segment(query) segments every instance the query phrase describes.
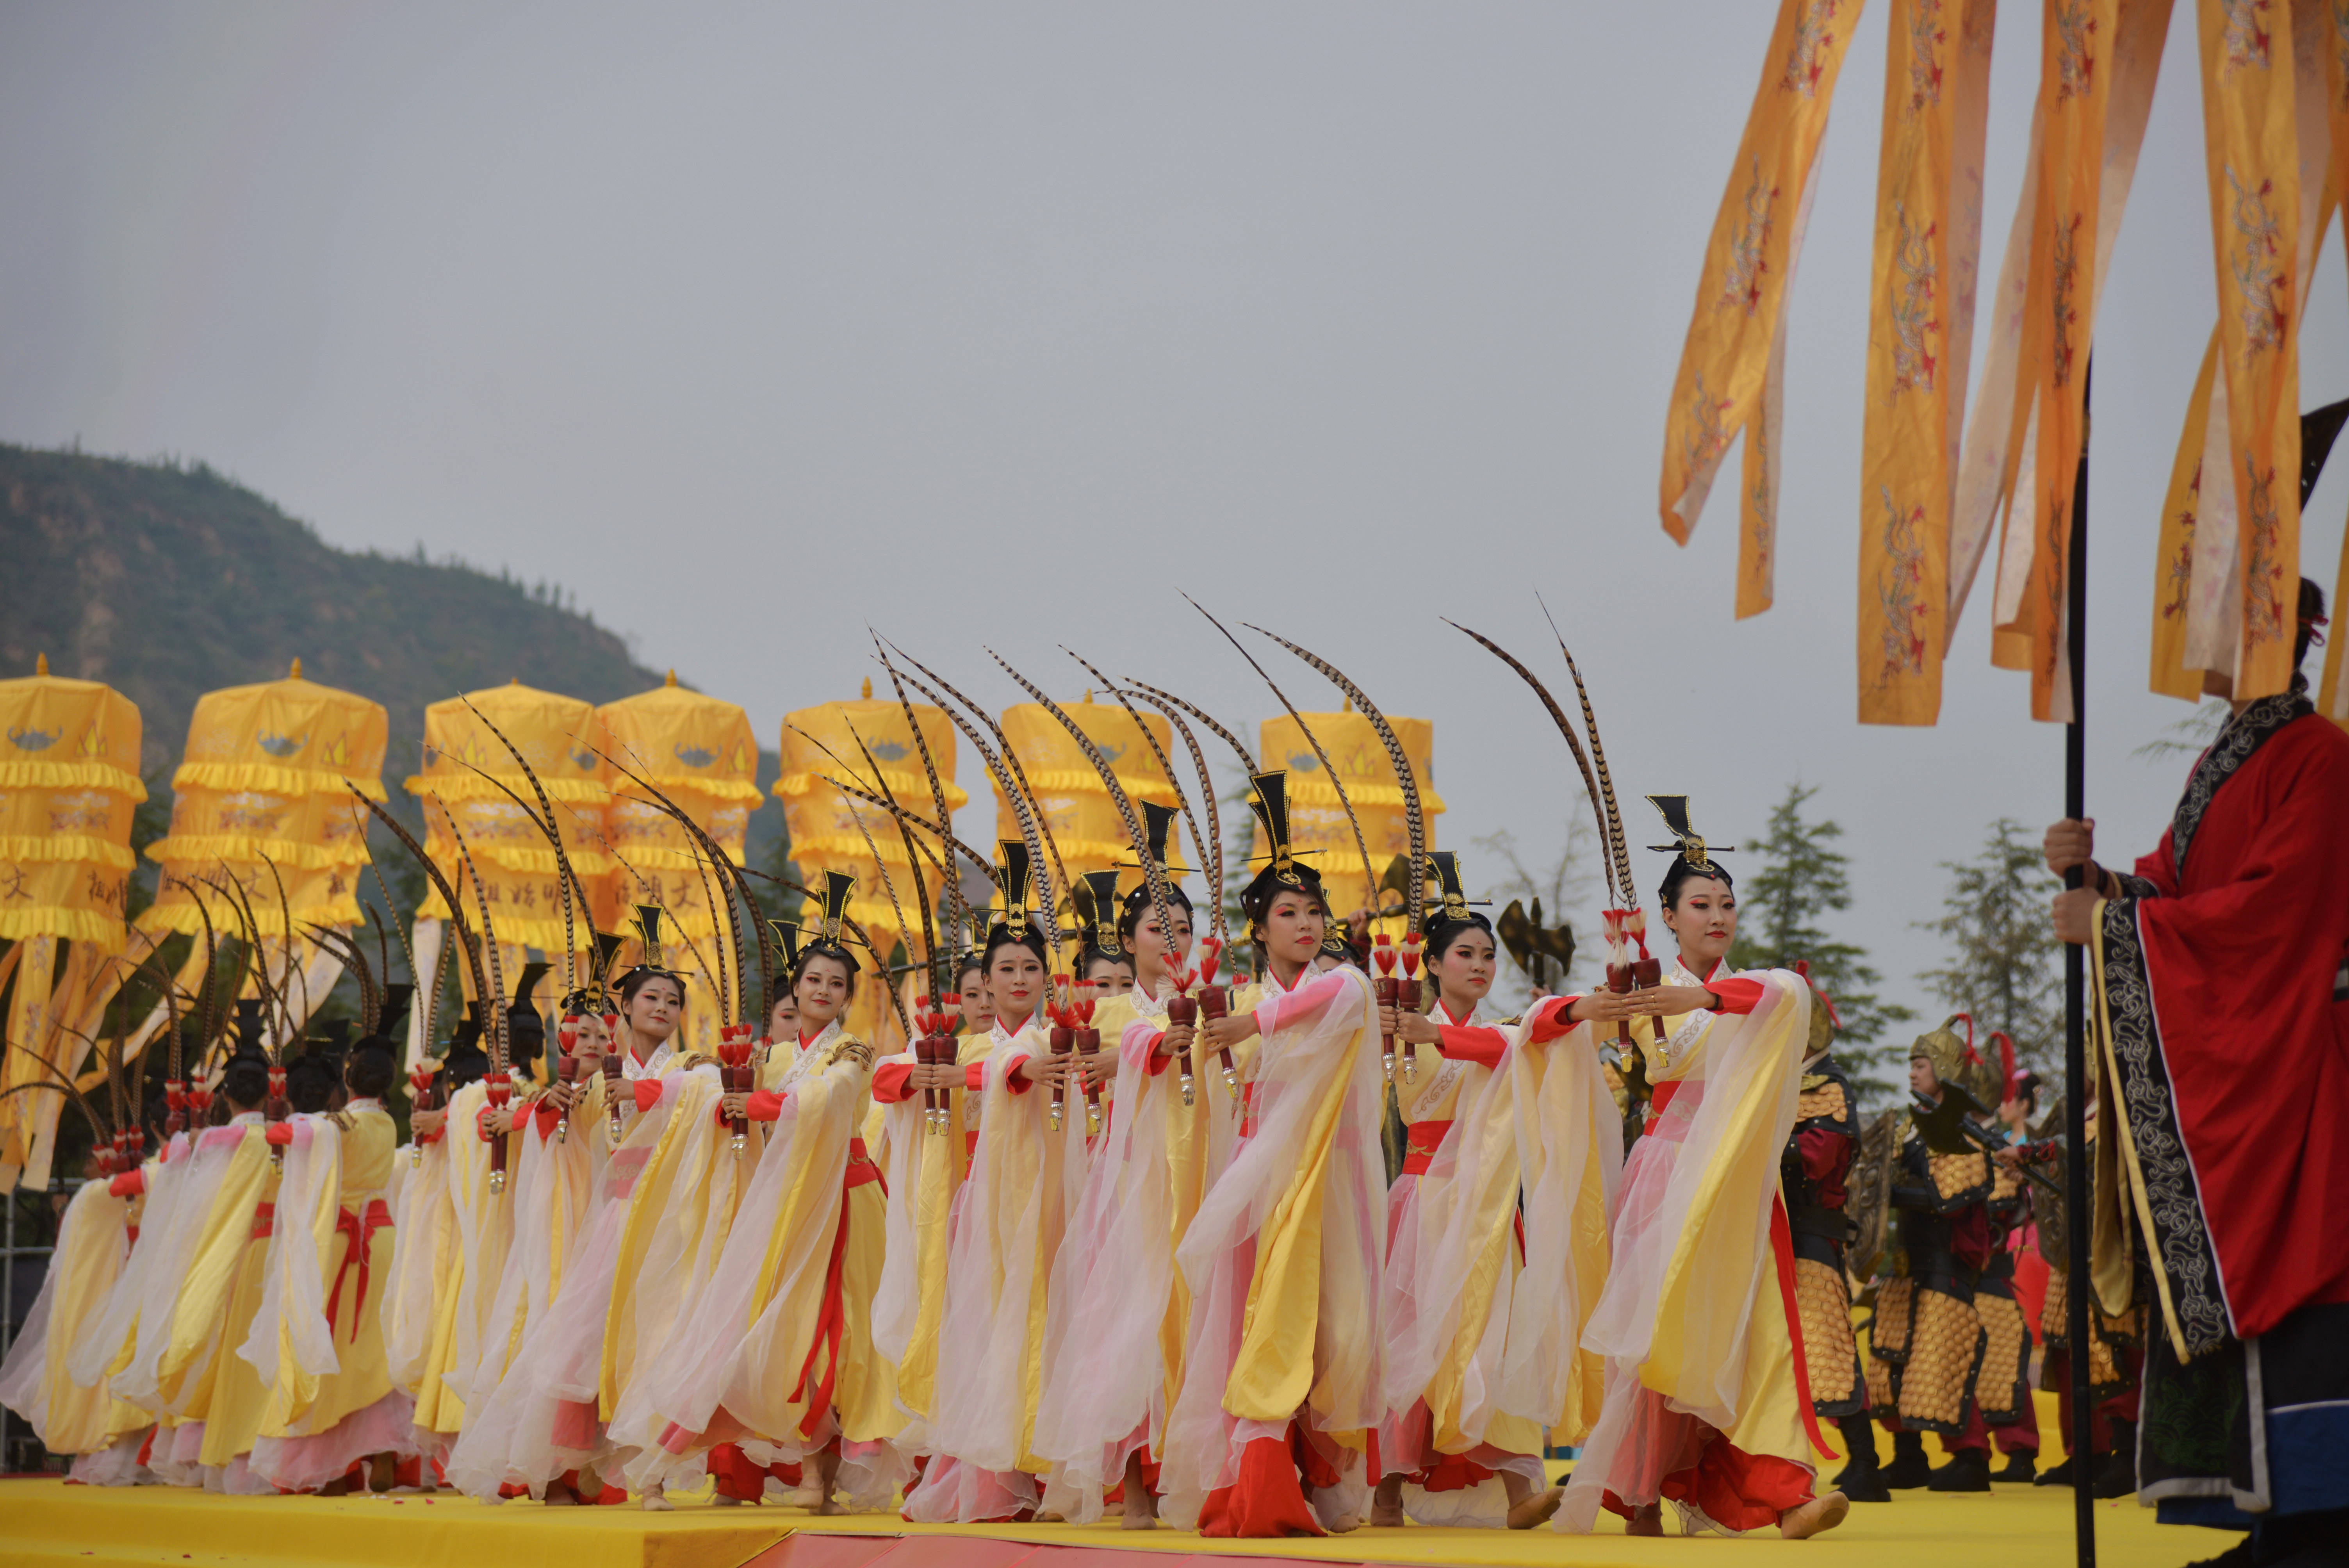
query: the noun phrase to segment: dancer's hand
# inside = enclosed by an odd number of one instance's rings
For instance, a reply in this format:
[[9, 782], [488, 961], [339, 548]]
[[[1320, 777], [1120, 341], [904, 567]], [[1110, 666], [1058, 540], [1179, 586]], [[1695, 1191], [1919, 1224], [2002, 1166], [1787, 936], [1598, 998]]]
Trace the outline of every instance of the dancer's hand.
[[1383, 1006], [1380, 1007], [1381, 1033], [1410, 1044], [1441, 1045], [1441, 1029], [1428, 1016], [1412, 1009]]
[[1230, 1014], [1223, 1017], [1207, 1021], [1200, 1034], [1210, 1047], [1220, 1049], [1235, 1047], [1257, 1035], [1258, 1029], [1253, 1011]]
[[1190, 1049], [1197, 1037], [1197, 1031], [1194, 1026], [1170, 1023], [1161, 1036], [1154, 1052], [1155, 1056], [1172, 1057]]

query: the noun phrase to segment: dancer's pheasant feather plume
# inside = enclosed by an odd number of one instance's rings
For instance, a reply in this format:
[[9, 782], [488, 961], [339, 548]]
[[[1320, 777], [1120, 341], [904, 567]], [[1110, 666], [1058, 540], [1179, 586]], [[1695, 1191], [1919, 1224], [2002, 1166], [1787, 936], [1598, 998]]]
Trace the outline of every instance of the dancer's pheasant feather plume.
[[[550, 841], [558, 866], [565, 936], [564, 968], [566, 995], [576, 989], [574, 952], [576, 948], [574, 898], [575, 892], [579, 908], [590, 908], [585, 890], [569, 861], [560, 831], [560, 823], [543, 785], [521, 749], [462, 693], [459, 698], [507, 749], [523, 771], [539, 802], [543, 818], [523, 809]], [[496, 780], [492, 780], [512, 799], [512, 792]], [[491, 776], [475, 769], [485, 779]]]
[[1091, 739], [1067, 713], [991, 648], [988, 649], [989, 655], [1052, 717], [1066, 728], [1100, 775], [1127, 831], [1143, 876], [1171, 961], [1174, 927], [1163, 872], [1150, 850], [1147, 835], [1132, 801], [1118, 780], [1111, 764]]
[[[1599, 787], [1583, 747], [1564, 710], [1536, 676], [1526, 666], [1488, 637], [1449, 619], [1445, 622], [1473, 638], [1513, 669], [1537, 694], [1565, 739], [1585, 781], [1587, 797], [1595, 814], [1601, 846], [1610, 845], [1609, 826]], [[1602, 853], [1602, 869], [1611, 900], [1619, 903], [1630, 896], [1628, 891], [1618, 887], [1613, 856]]]
[[[899, 676], [877, 635], [868, 627], [878, 657], [890, 677], [894, 691], [920, 758], [936, 817], [942, 844], [951, 839], [951, 813], [936, 762]], [[946, 916], [948, 932], [947, 948], [950, 959], [957, 955], [964, 916], [959, 876], [954, 872], [951, 850], [946, 850], [940, 856]]]
[[[1367, 841], [1343, 784], [1329, 755], [1303, 717], [1265, 669], [1217, 619], [1185, 593], [1185, 597], [1220, 631], [1265, 682], [1298, 726], [1311, 747], [1337, 796], [1355, 837], [1367, 888], [1374, 900], [1379, 878], [1367, 849]], [[1411, 907], [1416, 913], [1419, 899], [1414, 895]], [[1421, 857], [1414, 855], [1414, 866]]]
[[[353, 796], [387, 826], [416, 859], [448, 906], [469, 967], [473, 972], [476, 995], [488, 995], [479, 954], [470, 938], [461, 899], [407, 829], [384, 809], [350, 786]], [[429, 1043], [442, 974], [436, 968], [432, 998], [428, 1004], [426, 1037]], [[445, 964], [446, 949], [444, 945], [442, 958]]]
[[1127, 684], [1138, 691], [1146, 694], [1162, 705], [1169, 705], [1198, 721], [1232, 748], [1246, 775], [1252, 778], [1260, 770], [1246, 745], [1234, 733], [1195, 705], [1128, 676]]
[[1306, 649], [1257, 625], [1244, 624], [1282, 645], [1337, 686], [1350, 698], [1379, 737], [1402, 791], [1410, 867], [1410, 884], [1406, 892], [1408, 929], [1415, 934], [1422, 930], [1427, 858], [1424, 816], [1414, 771], [1396, 734], [1375, 704], [1337, 667]]
[[[1195, 736], [1180, 713], [1144, 693], [1141, 698], [1162, 711], [1183, 739], [1193, 760], [1207, 820], [1207, 837], [1201, 842], [1210, 881], [1211, 901], [1210, 931], [1220, 943], [1225, 934], [1224, 890], [1224, 866], [1219, 818], [1214, 780]], [[1193, 837], [1199, 840], [1195, 823]]]
[[[1037, 874], [1042, 875], [1049, 840], [1031, 801], [995, 751], [955, 707], [911, 676], [905, 677], [907, 681], [942, 710], [974, 746], [1013, 811]], [[1043, 926], [1049, 948], [1057, 949], [1060, 941], [1054, 903], [1058, 896], [1058, 884], [1052, 885], [1039, 901], [1039, 923]], [[1003, 891], [1008, 905], [1015, 892], [1007, 887]], [[968, 707], [968, 700], [956, 694], [956, 702]], [[908, 657], [907, 662], [929, 674], [925, 667]]]
[[[987, 709], [970, 701], [936, 673], [912, 657], [893, 643], [890, 646], [988, 728], [999, 748], [999, 756], [988, 765], [1000, 784], [1007, 774], [1012, 783], [1005, 789], [1017, 814], [1024, 808], [1034, 816], [1038, 840], [1050, 856], [1051, 874], [1045, 899], [1047, 930], [1057, 933], [1056, 915], [1051, 912], [1071, 885], [1058, 848], [1036, 804], [1037, 797], [1004, 731]], [[957, 723], [985, 758], [991, 754], [968, 724]], [[944, 699], [916, 683], [936, 706], [952, 715]], [[1045, 862], [1039, 858], [1040, 870]]]

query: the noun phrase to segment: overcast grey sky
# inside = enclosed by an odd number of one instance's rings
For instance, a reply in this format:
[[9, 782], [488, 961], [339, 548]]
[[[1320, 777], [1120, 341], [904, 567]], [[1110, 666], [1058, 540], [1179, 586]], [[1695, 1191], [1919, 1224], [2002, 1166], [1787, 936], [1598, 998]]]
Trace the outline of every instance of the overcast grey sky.
[[[2061, 808], [2062, 731], [2028, 721], [2025, 678], [1988, 668], [1984, 593], [1961, 632], [1938, 728], [1862, 728], [1853, 719], [1858, 442], [1885, 21], [1872, 6], [1846, 66], [1790, 317], [1778, 607], [1733, 623], [1734, 517], [1724, 488], [1687, 551], [1671, 545], [1654, 515], [1662, 418], [1706, 237], [1760, 68], [1775, 4], [756, 5], [71, 4], [0, 9], [0, 440], [203, 459], [266, 493], [340, 546], [449, 554], [563, 583], [653, 664], [745, 705], [769, 745], [785, 709], [855, 693], [868, 620], [990, 701], [1013, 701], [979, 643], [1075, 693], [1058, 641], [1252, 724], [1273, 706], [1244, 665], [1174, 596], [1177, 586], [1330, 655], [1389, 709], [1433, 717], [1448, 844], [1508, 824], [1531, 849], [1556, 844], [1572, 766], [1529, 693], [1436, 616], [1475, 624], [1546, 670], [1539, 587], [1586, 666], [1624, 793], [1687, 792], [1709, 838], [1743, 843], [1795, 778], [1848, 828], [1859, 895], [1842, 933], [1874, 946], [1894, 997], [1919, 1004], [1942, 873], [2001, 812], [2041, 824]], [[2183, 775], [2127, 756], [2187, 709], [2144, 691], [2155, 522], [2214, 299], [2191, 6], [2180, 5], [2096, 334], [2089, 785], [2110, 851], [2150, 847]], [[2037, 69], [2037, 7], [2012, 3], [1997, 37], [1983, 269], [1993, 275], [2015, 196]], [[2349, 392], [2339, 239], [2329, 242], [2302, 343], [2303, 407]], [[2329, 583], [2349, 484], [2337, 471], [2316, 493], [2303, 558]], [[1275, 672], [1308, 707], [1335, 696], [1292, 663]]]

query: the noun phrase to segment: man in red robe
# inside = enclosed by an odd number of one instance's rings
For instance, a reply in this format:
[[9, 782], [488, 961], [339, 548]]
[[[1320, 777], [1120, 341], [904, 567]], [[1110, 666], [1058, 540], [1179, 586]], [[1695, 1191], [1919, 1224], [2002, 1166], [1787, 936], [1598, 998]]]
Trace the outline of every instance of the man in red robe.
[[[2349, 1534], [2349, 1259], [2338, 1219], [2349, 1202], [2349, 734], [2313, 713], [2300, 675], [2286, 693], [2240, 703], [2195, 766], [2168, 832], [2128, 874], [2112, 872], [2093, 861], [2092, 822], [2059, 822], [2045, 840], [2051, 871], [2083, 866], [2085, 885], [2055, 900], [2054, 926], [2063, 941], [2089, 944], [2108, 1128], [2098, 1142], [2095, 1284], [2107, 1312], [2148, 1304], [2137, 1466], [2139, 1496], [2167, 1521], [2251, 1530], [2251, 1562], [2334, 1562]], [[2298, 652], [2302, 659], [2323, 620], [2323, 593], [2302, 580]]]

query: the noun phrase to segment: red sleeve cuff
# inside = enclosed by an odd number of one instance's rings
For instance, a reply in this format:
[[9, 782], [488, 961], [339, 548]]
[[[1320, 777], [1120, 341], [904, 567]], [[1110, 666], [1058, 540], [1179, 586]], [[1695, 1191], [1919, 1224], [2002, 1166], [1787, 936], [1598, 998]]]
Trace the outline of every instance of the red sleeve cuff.
[[[1035, 1087], [1032, 1080], [1016, 1073], [1007, 1072], [1007, 1088], [1014, 1096], [1025, 1094]], [[974, 1065], [971, 1070], [983, 1080], [984, 1069], [983, 1065]]]
[[972, 1062], [966, 1067], [966, 1089], [974, 1092], [982, 1091], [985, 1086], [985, 1064], [981, 1062]]
[[114, 1176], [109, 1182], [109, 1191], [111, 1196], [122, 1198], [137, 1196], [144, 1191], [143, 1171], [135, 1170]]
[[534, 1108], [533, 1117], [538, 1135], [543, 1142], [551, 1137], [555, 1128], [563, 1119], [563, 1111], [550, 1103], [543, 1100]]
[[1541, 1043], [1562, 1037], [1577, 1026], [1569, 1018], [1570, 1009], [1581, 998], [1578, 995], [1547, 998], [1539, 1005], [1528, 1027], [1527, 1037], [1531, 1042]]
[[1154, 1077], [1164, 1074], [1174, 1058], [1172, 1053], [1161, 1054], [1161, 1047], [1164, 1039], [1164, 1031], [1158, 1031], [1152, 1035], [1147, 1044], [1146, 1068], [1149, 1075]]
[[294, 1140], [294, 1128], [288, 1120], [268, 1124], [265, 1133], [266, 1141], [273, 1145], [283, 1147], [291, 1145]]
[[1708, 982], [1705, 987], [1720, 999], [1720, 1006], [1714, 1011], [1726, 1015], [1749, 1015], [1762, 999], [1765, 988], [1763, 982], [1752, 978], [1733, 977]]
[[913, 1092], [908, 1086], [915, 1064], [901, 1062], [885, 1062], [875, 1068], [871, 1086], [872, 1098], [877, 1102], [885, 1104], [901, 1103]]
[[785, 1096], [766, 1089], [750, 1092], [746, 1100], [746, 1116], [750, 1121], [771, 1122], [779, 1120]]
[[661, 1093], [661, 1084], [656, 1078], [633, 1080], [633, 1094], [636, 1109], [640, 1113], [649, 1111], [658, 1104]]
[[1506, 1047], [1505, 1039], [1497, 1029], [1486, 1026], [1440, 1025], [1439, 1052], [1446, 1058], [1463, 1060], [1491, 1068], [1499, 1063]]

